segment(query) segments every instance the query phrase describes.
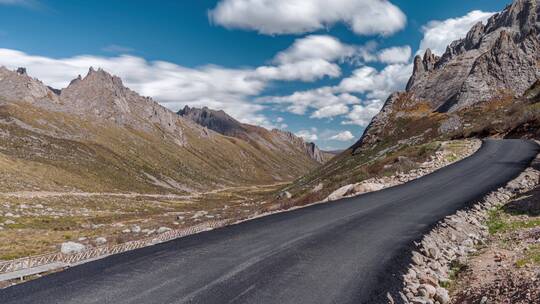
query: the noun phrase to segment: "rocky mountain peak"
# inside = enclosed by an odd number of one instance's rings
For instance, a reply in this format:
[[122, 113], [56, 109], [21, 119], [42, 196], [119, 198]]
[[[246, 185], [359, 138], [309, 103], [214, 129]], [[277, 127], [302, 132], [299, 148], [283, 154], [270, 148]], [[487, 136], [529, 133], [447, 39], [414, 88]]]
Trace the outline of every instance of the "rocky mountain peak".
[[490, 100], [505, 92], [506, 94], [521, 95], [540, 77], [540, 44], [539, 40], [540, 24], [538, 17], [540, 13], [540, 7], [537, 0], [516, 0], [501, 12], [491, 17], [486, 24], [478, 23], [473, 26], [464, 38], [451, 43], [440, 58], [427, 49], [422, 59], [418, 55], [414, 61], [413, 73], [405, 89], [412, 94], [412, 98], [416, 100], [430, 103], [434, 110], [443, 112], [454, 111], [478, 102]]
[[17, 70], [13, 71], [5, 67], [1, 66], [0, 69], [0, 96], [9, 101], [22, 101], [31, 103], [35, 103], [44, 100], [49, 100], [54, 102], [58, 102], [58, 96], [50, 89], [40, 81], [31, 77], [27, 73], [26, 68], [19, 67]]
[[482, 22], [477, 22], [471, 29], [467, 34], [464, 40], [464, 49], [469, 50], [474, 48], [478, 48], [479, 45], [484, 34], [485, 26]]
[[537, 21], [537, 17], [539, 13], [538, 0], [514, 0], [512, 4], [508, 6], [500, 13], [495, 15], [489, 19], [486, 28], [488, 33], [502, 27], [510, 28], [517, 33], [524, 34], [528, 34], [529, 31], [534, 28], [539, 29], [540, 25]]
[[408, 90], [414, 85], [415, 81], [423, 75], [430, 71], [432, 71], [435, 67], [440, 58], [432, 53], [431, 49], [428, 48], [425, 52], [423, 57], [419, 55], [415, 56], [413, 64], [413, 77], [410, 78], [407, 84], [406, 89]]
[[27, 72], [26, 68], [22, 67], [19, 67], [16, 72], [20, 75], [27, 75]]
[[71, 81], [69, 85], [61, 91], [61, 99], [67, 103], [77, 107], [80, 109], [89, 113], [99, 114], [108, 113], [109, 117], [114, 112], [126, 113], [130, 111], [130, 107], [129, 102], [135, 100], [142, 99], [142, 97], [125, 87], [119, 77], [111, 75], [101, 68], [97, 70], [91, 67], [84, 78], [78, 77]]
[[100, 86], [104, 89], [106, 89], [118, 91], [127, 90], [122, 81], [119, 77], [110, 74], [101, 68], [99, 68], [96, 70], [91, 66], [87, 74], [83, 79], [80, 75], [69, 84], [71, 85], [76, 83], [80, 85]]

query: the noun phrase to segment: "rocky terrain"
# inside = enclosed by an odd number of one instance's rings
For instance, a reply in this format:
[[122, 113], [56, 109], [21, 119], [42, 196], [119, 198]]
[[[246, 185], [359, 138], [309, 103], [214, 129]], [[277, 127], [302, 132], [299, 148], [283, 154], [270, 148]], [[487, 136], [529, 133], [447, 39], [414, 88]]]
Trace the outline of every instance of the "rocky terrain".
[[314, 143], [309, 143], [294, 135], [293, 133], [276, 129], [268, 130], [264, 128], [252, 125], [241, 123], [233, 118], [223, 111], [212, 110], [206, 107], [202, 108], [193, 108], [186, 106], [176, 113], [202, 126], [224, 135], [241, 139], [249, 143], [258, 149], [267, 149], [281, 153], [287, 154], [292, 149], [303, 151], [310, 157], [319, 163], [323, 163], [332, 157], [333, 154], [321, 151]]
[[182, 117], [158, 104], [150, 98], [141, 96], [124, 86], [121, 79], [102, 70], [91, 68], [85, 77], [78, 77], [62, 90], [53, 89], [28, 75], [25, 69], [11, 71], [1, 67], [0, 75], [0, 192], [25, 191], [39, 191], [167, 193], [183, 194], [231, 186], [266, 184], [291, 180], [318, 166], [321, 159], [317, 148], [291, 135], [285, 135], [278, 131], [266, 131], [265, 144], [256, 145], [241, 139], [222, 135]]

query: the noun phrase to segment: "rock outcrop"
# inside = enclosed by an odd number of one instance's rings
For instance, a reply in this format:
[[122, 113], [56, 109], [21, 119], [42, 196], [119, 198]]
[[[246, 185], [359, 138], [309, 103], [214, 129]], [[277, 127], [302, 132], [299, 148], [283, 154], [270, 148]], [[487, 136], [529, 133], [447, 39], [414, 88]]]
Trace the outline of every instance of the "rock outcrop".
[[162, 130], [166, 133], [173, 135], [177, 143], [181, 145], [185, 144], [183, 136], [182, 123], [174, 113], [160, 105], [149, 97], [144, 97], [124, 86], [123, 82], [119, 77], [111, 75], [102, 69], [97, 70], [90, 68], [88, 74], [83, 79], [79, 76], [70, 83], [66, 88], [61, 90], [60, 97], [62, 104], [60, 111], [68, 111], [75, 114], [84, 115], [92, 115], [97, 118], [113, 122], [117, 124], [127, 126], [145, 131], [149, 131], [157, 125]]
[[[441, 57], [437, 56], [428, 48], [424, 55], [415, 57], [413, 73], [408, 82], [405, 91], [392, 94], [387, 100], [379, 114], [375, 116], [361, 138], [353, 147], [354, 152], [359, 148], [372, 146], [391, 135], [403, 130], [398, 127], [399, 118], [409, 115], [417, 115], [423, 111], [423, 115], [432, 115], [434, 124], [430, 129], [436, 129], [440, 132], [452, 132], [460, 128], [460, 120], [456, 113], [465, 111], [474, 106], [508, 98], [517, 98], [523, 96], [540, 78], [540, 6], [538, 0], [516, 0], [501, 12], [492, 16], [485, 24], [479, 22], [473, 26], [464, 38], [451, 43]], [[411, 134], [401, 138], [408, 139], [422, 134]], [[435, 116], [438, 112], [446, 115]], [[423, 131], [429, 131], [427, 126]], [[448, 122], [443, 120], [452, 119]]]
[[239, 136], [246, 132], [246, 129], [241, 122], [238, 121], [221, 110], [218, 111], [207, 108], [209, 107], [198, 108], [186, 106], [177, 112], [178, 115], [191, 120], [200, 125], [224, 135], [234, 137]]
[[422, 58], [418, 55], [414, 60], [414, 72], [407, 86], [407, 90], [415, 99], [428, 102], [437, 110], [441, 112], [455, 111], [481, 101], [490, 100], [505, 94], [520, 96], [540, 77], [540, 43], [539, 39], [540, 27], [538, 20], [540, 12], [540, 7], [537, 0], [516, 0], [502, 12], [491, 17], [485, 25], [478, 23], [471, 28], [465, 38], [452, 42], [441, 57], [434, 56], [429, 48]]

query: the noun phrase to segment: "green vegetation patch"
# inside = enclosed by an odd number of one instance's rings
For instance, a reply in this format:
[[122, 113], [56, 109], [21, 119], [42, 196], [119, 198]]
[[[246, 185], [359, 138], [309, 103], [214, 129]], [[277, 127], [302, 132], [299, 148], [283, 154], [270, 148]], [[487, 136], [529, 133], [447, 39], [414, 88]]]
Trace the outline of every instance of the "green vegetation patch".
[[540, 265], [540, 245], [531, 245], [528, 249], [525, 255], [525, 257], [517, 261], [516, 264], [517, 267], [524, 267], [527, 265], [531, 264], [536, 265]]
[[487, 224], [489, 229], [490, 234], [496, 234], [500, 233], [516, 231], [522, 229], [526, 229], [531, 228], [540, 227], [540, 218], [535, 217], [523, 216], [516, 216], [506, 212], [499, 208], [490, 211], [488, 220]]

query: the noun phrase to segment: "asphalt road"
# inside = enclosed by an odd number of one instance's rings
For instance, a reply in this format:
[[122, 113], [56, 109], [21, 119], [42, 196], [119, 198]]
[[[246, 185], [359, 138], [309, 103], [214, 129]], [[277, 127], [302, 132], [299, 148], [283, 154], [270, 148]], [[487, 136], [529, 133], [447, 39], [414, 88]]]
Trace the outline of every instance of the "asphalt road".
[[206, 304], [247, 303], [253, 304], [382, 303], [387, 289], [395, 287], [398, 278], [397, 273], [410, 257], [408, 253], [413, 240], [417, 240], [436, 222], [517, 176], [530, 162], [539, 151], [538, 146], [532, 142], [517, 140], [487, 141], [476, 154], [462, 161], [404, 185], [352, 198], [278, 214], [95, 261], [0, 291], [0, 304], [43, 303], [202, 303]]

